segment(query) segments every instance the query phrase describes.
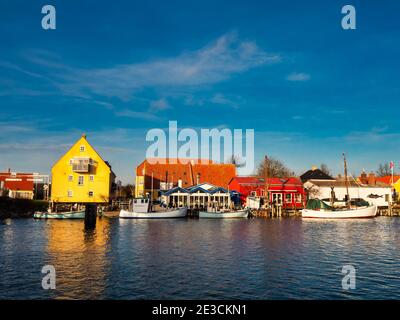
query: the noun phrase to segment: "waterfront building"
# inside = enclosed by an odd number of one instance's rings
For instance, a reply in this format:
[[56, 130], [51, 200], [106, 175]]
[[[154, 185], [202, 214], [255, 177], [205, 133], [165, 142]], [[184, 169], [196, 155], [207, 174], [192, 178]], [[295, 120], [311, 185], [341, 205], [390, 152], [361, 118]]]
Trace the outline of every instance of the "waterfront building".
[[302, 208], [304, 205], [305, 195], [302, 183], [299, 179], [294, 177], [284, 178], [270, 178], [266, 180], [264, 178], [239, 176], [232, 179], [229, 184], [229, 189], [236, 191], [240, 194], [241, 203], [249, 207], [256, 208], [263, 206], [266, 198], [266, 190], [268, 187], [269, 195], [269, 203], [281, 206], [286, 209], [293, 208]]
[[208, 183], [202, 183], [185, 188], [180, 185], [168, 190], [161, 191], [161, 201], [169, 207], [182, 207], [186, 206], [190, 209], [207, 209], [207, 207], [212, 206], [217, 209], [228, 209], [235, 205], [240, 205], [239, 197], [237, 192], [231, 192], [224, 188]]
[[358, 178], [359, 182], [365, 185], [373, 186], [377, 186], [381, 185], [386, 186], [392, 186], [392, 189], [394, 189], [397, 195], [397, 197], [400, 193], [400, 176], [398, 175], [389, 175], [381, 177], [377, 177], [372, 171], [368, 175], [363, 171]]
[[185, 188], [203, 183], [208, 183], [227, 189], [229, 182], [236, 174], [236, 168], [234, 164], [224, 164], [214, 163], [210, 160], [198, 159], [170, 159], [161, 158], [157, 159], [146, 159], [136, 167], [136, 176], [135, 197], [143, 197], [152, 195], [154, 200], [161, 196], [161, 191], [169, 190], [177, 186]]
[[34, 195], [34, 182], [33, 178], [34, 174], [32, 173], [23, 173], [13, 172], [9, 168], [7, 172], [0, 172], [0, 195], [7, 196], [11, 198], [28, 199], [33, 199]]
[[[310, 199], [318, 198], [330, 204], [331, 201], [333, 191], [335, 198], [333, 203], [339, 205], [345, 203], [345, 198], [347, 194], [345, 179], [341, 178], [334, 180], [317, 180], [312, 179], [303, 184]], [[362, 184], [352, 179], [348, 184], [349, 195], [351, 199], [362, 199], [367, 201], [371, 204], [376, 205], [379, 207], [388, 207], [392, 199], [391, 190], [391, 186], [386, 184], [378, 184], [374, 185]]]
[[108, 203], [113, 194], [115, 186], [115, 175], [109, 163], [103, 160], [96, 150], [90, 145], [86, 138], [86, 134], [82, 136], [54, 165], [51, 170], [52, 184], [51, 200], [55, 202], [68, 203]]

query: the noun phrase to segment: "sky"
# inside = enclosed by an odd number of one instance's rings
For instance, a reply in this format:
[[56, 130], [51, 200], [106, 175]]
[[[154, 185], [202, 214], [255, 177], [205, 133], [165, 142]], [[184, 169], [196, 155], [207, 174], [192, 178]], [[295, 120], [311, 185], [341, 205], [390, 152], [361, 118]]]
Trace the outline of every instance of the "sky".
[[[399, 80], [400, 34], [400, 3], [396, 1], [235, 1], [69, 1], [0, 0], [0, 170], [26, 171], [49, 174], [54, 163], [83, 133], [104, 159], [110, 162], [118, 178], [125, 183], [134, 182], [134, 169], [144, 159], [147, 147], [151, 144], [144, 139], [151, 128], [167, 128], [170, 120], [176, 120], [179, 128], [207, 128], [254, 129], [256, 165], [266, 155], [278, 158], [298, 174], [324, 162], [336, 174], [342, 171], [342, 152], [346, 152], [350, 172], [357, 175], [361, 170], [372, 171], [382, 162], [393, 161], [400, 172]], [[41, 28], [42, 8], [46, 3], [56, 7], [56, 30], [45, 30]], [[341, 7], [350, 3], [356, 8], [356, 30], [343, 30]]]

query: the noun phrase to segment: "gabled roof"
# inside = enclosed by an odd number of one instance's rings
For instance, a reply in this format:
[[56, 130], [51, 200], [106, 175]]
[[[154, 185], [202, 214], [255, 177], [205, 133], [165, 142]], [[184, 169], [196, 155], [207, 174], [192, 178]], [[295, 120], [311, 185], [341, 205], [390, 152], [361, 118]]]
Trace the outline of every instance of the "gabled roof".
[[[265, 179], [263, 178], [256, 177], [252, 176], [250, 177], [246, 177], [236, 176], [238, 177], [234, 177], [231, 181], [235, 181], [240, 185], [246, 186], [244, 185], [252, 186], [256, 185], [257, 186], [265, 186]], [[294, 177], [279, 178], [271, 177], [273, 178], [268, 178], [267, 181], [270, 186], [291, 185], [301, 185], [301, 181], [298, 178]]]
[[315, 180], [335, 180], [334, 178], [325, 173], [321, 170], [317, 168], [316, 169], [312, 169], [307, 171], [300, 176], [300, 178], [303, 183], [307, 181], [312, 179]]
[[70, 148], [60, 156], [58, 160], [53, 164], [52, 168], [54, 168], [63, 157], [76, 145], [82, 140], [86, 142], [89, 147], [93, 149], [94, 152], [99, 158], [101, 160], [110, 168], [110, 172], [115, 175], [109, 162], [104, 160], [94, 147], [90, 144], [86, 138], [86, 134], [82, 134], [82, 135], [76, 142], [72, 144]]
[[228, 193], [228, 190], [224, 188], [220, 187], [207, 183], [201, 183], [203, 184], [196, 185], [186, 188], [179, 187], [175, 187], [169, 190], [163, 191], [160, 192], [164, 195], [171, 195], [171, 194], [179, 192], [184, 193], [195, 193], [199, 191], [209, 194], [214, 194], [218, 192], [227, 193]]

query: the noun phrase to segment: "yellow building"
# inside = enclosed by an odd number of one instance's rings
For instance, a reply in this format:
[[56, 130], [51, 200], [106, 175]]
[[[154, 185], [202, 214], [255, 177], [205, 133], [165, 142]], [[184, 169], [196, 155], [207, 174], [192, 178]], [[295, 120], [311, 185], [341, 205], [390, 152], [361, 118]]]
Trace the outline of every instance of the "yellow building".
[[115, 175], [112, 170], [110, 165], [100, 157], [100, 156], [88, 142], [85, 135], [82, 136], [55, 164], [52, 168], [52, 181], [51, 200], [55, 202], [70, 203], [108, 203], [112, 194], [115, 179]]

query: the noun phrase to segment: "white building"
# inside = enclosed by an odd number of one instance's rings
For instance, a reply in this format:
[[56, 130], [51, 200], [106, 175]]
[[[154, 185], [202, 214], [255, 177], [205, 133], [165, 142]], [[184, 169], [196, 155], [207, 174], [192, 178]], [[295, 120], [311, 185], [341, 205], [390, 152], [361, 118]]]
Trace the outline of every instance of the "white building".
[[[347, 195], [345, 181], [343, 180], [315, 180], [311, 179], [304, 183], [304, 187], [310, 199], [317, 198], [323, 200], [329, 204], [331, 197], [331, 192], [333, 191], [335, 195], [335, 203], [344, 203], [346, 194]], [[349, 195], [351, 199], [362, 199], [373, 205], [376, 205], [380, 207], [387, 207], [392, 200], [392, 192], [390, 186], [373, 186], [360, 184], [354, 181], [349, 181]]]

